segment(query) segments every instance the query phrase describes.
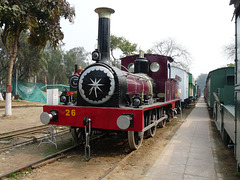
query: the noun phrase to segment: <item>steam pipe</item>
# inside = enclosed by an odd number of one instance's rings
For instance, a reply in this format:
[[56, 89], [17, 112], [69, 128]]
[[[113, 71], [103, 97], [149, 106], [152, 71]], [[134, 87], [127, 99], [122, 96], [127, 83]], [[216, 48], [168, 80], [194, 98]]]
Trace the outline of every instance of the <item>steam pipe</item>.
[[95, 9], [95, 12], [98, 13], [99, 17], [98, 32], [98, 49], [100, 52], [100, 57], [97, 61], [106, 62], [110, 60], [110, 16], [115, 12], [113, 9], [104, 7], [102, 7], [100, 8]]

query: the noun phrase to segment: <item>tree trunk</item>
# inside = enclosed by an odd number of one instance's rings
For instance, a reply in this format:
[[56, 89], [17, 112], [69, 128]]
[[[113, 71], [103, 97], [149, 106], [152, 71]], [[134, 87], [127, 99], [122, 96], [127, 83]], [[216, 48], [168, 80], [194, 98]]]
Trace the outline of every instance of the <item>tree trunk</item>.
[[13, 44], [12, 44], [13, 46], [5, 44], [5, 46], [8, 51], [10, 58], [9, 62], [8, 63], [7, 82], [6, 80], [6, 92], [5, 109], [5, 116], [13, 115], [12, 114], [12, 98], [11, 100], [12, 92], [12, 87], [11, 89], [12, 83], [12, 76], [13, 66], [15, 62], [17, 54], [18, 48], [18, 44], [20, 33], [19, 28], [14, 38]]
[[12, 91], [11, 84], [12, 86], [12, 77], [13, 65], [15, 61], [16, 57], [16, 55], [12, 54], [10, 57], [10, 59], [8, 65], [9, 69], [8, 67], [7, 77], [6, 90], [6, 94], [5, 109], [5, 114], [6, 116], [11, 115], [12, 115], [12, 108], [11, 103], [12, 105], [11, 101]]

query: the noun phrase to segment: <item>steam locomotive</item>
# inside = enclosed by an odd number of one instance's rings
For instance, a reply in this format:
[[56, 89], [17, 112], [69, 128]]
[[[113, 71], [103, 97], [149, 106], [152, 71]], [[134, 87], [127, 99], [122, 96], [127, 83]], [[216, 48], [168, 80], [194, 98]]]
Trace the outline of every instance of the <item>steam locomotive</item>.
[[[164, 127], [167, 120], [174, 116], [176, 110], [180, 110], [180, 101], [178, 93], [178, 78], [171, 78], [170, 70], [171, 68], [170, 64], [174, 60], [170, 57], [154, 54], [145, 54], [141, 53], [138, 55], [128, 56], [121, 59], [122, 65], [120, 69], [111, 65], [110, 56], [110, 16], [115, 10], [108, 8], [98, 8], [94, 11], [99, 14], [98, 41], [98, 48], [92, 52], [92, 59], [97, 62], [85, 68], [80, 74], [70, 78], [70, 87], [77, 92], [77, 101], [76, 105], [69, 105], [67, 101], [62, 105], [44, 105], [43, 112], [40, 117], [42, 123], [47, 124], [70, 126], [74, 141], [78, 142], [84, 139], [86, 140], [86, 149], [89, 148], [89, 135], [92, 130], [102, 130], [123, 131], [127, 132], [129, 145], [131, 149], [138, 149], [142, 143], [144, 134], [149, 137], [153, 137], [156, 131], [157, 126]], [[63, 95], [61, 97], [62, 101], [69, 99]]]

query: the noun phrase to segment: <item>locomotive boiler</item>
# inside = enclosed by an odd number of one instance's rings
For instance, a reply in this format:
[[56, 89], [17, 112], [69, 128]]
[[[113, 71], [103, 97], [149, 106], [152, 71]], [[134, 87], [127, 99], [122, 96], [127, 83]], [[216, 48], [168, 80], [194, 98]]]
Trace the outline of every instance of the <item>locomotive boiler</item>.
[[127, 132], [129, 145], [131, 149], [137, 149], [141, 146], [144, 134], [147, 136], [153, 137], [156, 131], [157, 126], [163, 127], [168, 119], [174, 116], [174, 109], [179, 108], [180, 102], [178, 94], [178, 83], [176, 79], [171, 79], [169, 73], [171, 68], [169, 64], [174, 60], [170, 57], [153, 54], [144, 54], [129, 56], [121, 59], [122, 63], [122, 69], [112, 66], [110, 59], [110, 15], [115, 11], [110, 8], [98, 8], [94, 11], [99, 14], [98, 41], [98, 48], [92, 52], [92, 59], [97, 62], [87, 67], [81, 72], [79, 76], [75, 76], [74, 85], [77, 95], [77, 105], [56, 105], [58, 106], [46, 105], [43, 108], [43, 112], [40, 117], [41, 121], [46, 124], [70, 126], [73, 138], [77, 142], [82, 141], [84, 138], [89, 146], [88, 136], [91, 129], [120, 131]]
[[[101, 107], [99, 106], [108, 107], [138, 107], [143, 104], [148, 104], [153, 101], [153, 98], [155, 94], [154, 90], [155, 84], [153, 80], [148, 76], [142, 72], [139, 74], [134, 74], [119, 70], [118, 68], [114, 67], [100, 61], [99, 62], [88, 67], [81, 73], [79, 77], [78, 88], [78, 100], [77, 106], [92, 106]], [[142, 61], [147, 59], [141, 58], [140, 60]]]

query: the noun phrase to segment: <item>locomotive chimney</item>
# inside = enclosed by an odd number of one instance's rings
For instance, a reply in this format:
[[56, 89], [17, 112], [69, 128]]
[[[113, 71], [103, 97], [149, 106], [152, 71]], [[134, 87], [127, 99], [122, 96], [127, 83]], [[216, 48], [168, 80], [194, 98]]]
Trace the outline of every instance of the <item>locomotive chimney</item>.
[[92, 54], [92, 56], [93, 60], [97, 61], [106, 62], [110, 60], [110, 16], [115, 12], [113, 9], [104, 7], [99, 8], [95, 9], [95, 12], [98, 13], [99, 17], [98, 32], [98, 50], [95, 50]]

